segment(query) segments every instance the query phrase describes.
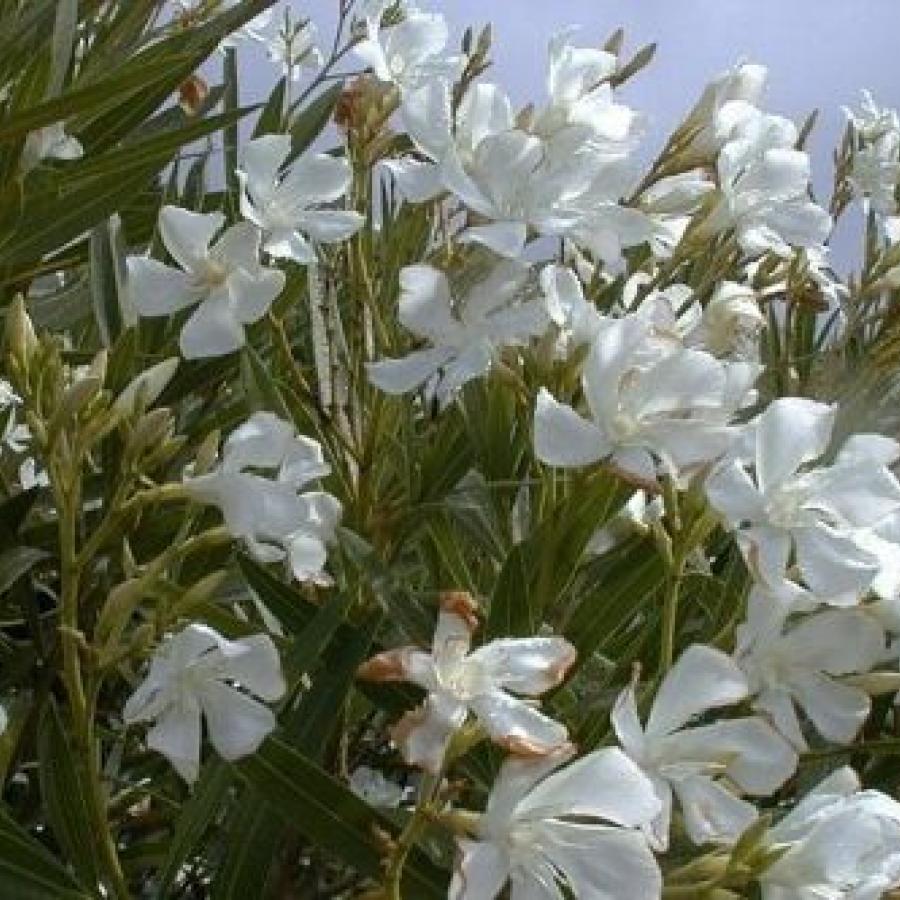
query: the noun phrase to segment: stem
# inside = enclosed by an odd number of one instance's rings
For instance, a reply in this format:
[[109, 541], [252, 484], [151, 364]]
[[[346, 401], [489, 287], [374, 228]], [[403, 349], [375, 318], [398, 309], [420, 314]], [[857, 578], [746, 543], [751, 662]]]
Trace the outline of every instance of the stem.
[[58, 464], [47, 465], [59, 513], [59, 536], [61, 567], [61, 626], [59, 630], [63, 654], [63, 679], [69, 701], [75, 739], [74, 748], [81, 756], [82, 768], [86, 778], [86, 810], [91, 821], [97, 847], [101, 855], [112, 897], [128, 900], [130, 892], [121, 867], [107, 816], [106, 802], [98, 762], [94, 721], [99, 681], [92, 688], [89, 701], [81, 666], [78, 622], [81, 567], [77, 546], [78, 515], [81, 508], [81, 456], [72, 453], [72, 483], [68, 486]]
[[685, 560], [680, 552], [676, 551], [673, 556], [672, 566], [667, 574], [662, 616], [662, 633], [660, 670], [663, 675], [671, 668], [673, 662], [680, 593], [680, 584], [683, 576]]
[[412, 816], [399, 836], [387, 868], [384, 881], [385, 897], [391, 900], [403, 900], [401, 892], [401, 883], [403, 871], [407, 857], [431, 818], [431, 804], [440, 786], [441, 777], [425, 774], [422, 780], [418, 803]]

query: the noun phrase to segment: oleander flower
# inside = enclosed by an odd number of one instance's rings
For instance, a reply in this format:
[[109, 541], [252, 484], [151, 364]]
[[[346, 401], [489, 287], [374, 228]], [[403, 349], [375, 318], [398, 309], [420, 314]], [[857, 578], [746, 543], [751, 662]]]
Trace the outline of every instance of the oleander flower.
[[377, 655], [361, 666], [358, 676], [373, 681], [410, 681], [428, 692], [423, 706], [405, 715], [391, 732], [407, 763], [438, 773], [453, 734], [466, 723], [470, 712], [491, 739], [513, 754], [542, 756], [564, 745], [568, 738], [566, 727], [538, 711], [533, 700], [561, 683], [577, 655], [574, 647], [561, 637], [544, 637], [496, 639], [472, 651], [471, 640], [478, 623], [476, 607], [470, 595], [463, 592], [449, 592], [442, 594], [440, 610], [430, 653], [411, 647], [388, 650]]
[[795, 148], [798, 138], [797, 128], [789, 120], [737, 104], [731, 104], [719, 114], [719, 122], [732, 120], [731, 136], [718, 155], [717, 166], [721, 197], [702, 226], [705, 231], [718, 233], [732, 228], [743, 251], [752, 258], [769, 252], [789, 258], [795, 248], [819, 248], [831, 232], [832, 220], [828, 213], [809, 199], [810, 163], [808, 154]]
[[861, 109], [857, 112], [845, 108], [845, 113], [854, 133], [857, 143], [852, 152], [849, 180], [856, 194], [867, 199], [872, 210], [884, 216], [890, 216], [897, 211], [896, 191], [900, 172], [900, 117], [895, 109], [879, 107], [869, 91], [863, 91]]
[[377, 361], [366, 365], [369, 380], [380, 389], [390, 394], [403, 394], [425, 385], [443, 405], [467, 382], [487, 373], [502, 348], [523, 345], [546, 330], [549, 324], [543, 305], [536, 299], [522, 299], [530, 271], [525, 264], [512, 260], [502, 260], [493, 266], [489, 273], [471, 286], [463, 297], [453, 297], [447, 275], [428, 265], [405, 266], [400, 273], [399, 322], [415, 335], [428, 341], [431, 346], [408, 354], [402, 358]]
[[816, 900], [844, 898], [848, 900], [876, 900], [900, 885], [900, 803], [877, 790], [860, 790], [859, 778], [852, 769], [845, 767], [835, 771], [804, 797], [792, 811], [767, 832], [766, 844], [781, 853], [759, 878], [763, 900]]
[[559, 328], [559, 344], [563, 354], [593, 342], [603, 322], [603, 317], [594, 305], [585, 298], [581, 283], [575, 273], [569, 267], [553, 264], [549, 264], [540, 271], [540, 282], [549, 319]]
[[800, 751], [807, 750], [807, 746], [797, 713], [798, 706], [824, 739], [838, 743], [850, 743], [868, 717], [871, 707], [870, 697], [862, 690], [837, 679], [842, 675], [867, 673], [885, 657], [886, 641], [883, 629], [872, 615], [860, 609], [827, 608], [813, 613], [795, 622], [789, 620], [790, 607], [756, 587], [748, 599], [746, 621], [737, 629], [734, 659], [748, 679], [754, 709], [768, 716], [781, 733]]
[[[726, 421], [743, 402], [727, 364], [705, 352], [684, 347], [679, 336], [660, 328], [656, 311], [650, 303], [635, 313], [605, 321], [592, 345], [582, 371], [582, 386], [591, 418], [584, 418], [571, 407], [555, 400], [544, 388], [538, 393], [534, 423], [535, 454], [547, 465], [569, 467], [586, 466], [604, 459], [627, 478], [655, 490], [658, 468], [675, 476], [719, 458], [729, 448], [736, 434]], [[741, 380], [744, 394], [751, 388], [752, 377], [748, 384], [744, 371]]]
[[197, 306], [182, 328], [179, 344], [184, 358], [193, 359], [219, 356], [239, 350], [245, 343], [245, 327], [263, 317], [284, 287], [285, 277], [281, 271], [261, 265], [259, 260], [260, 238], [258, 230], [251, 223], [241, 222], [225, 230], [213, 245], [213, 240], [225, 223], [224, 214], [217, 212], [201, 214], [166, 204], [159, 213], [159, 232], [165, 247], [180, 268], [175, 268], [147, 256], [129, 256], [127, 260], [128, 290], [134, 306], [141, 316], [167, 316]]
[[740, 104], [746, 107], [754, 108], [759, 104], [766, 86], [768, 74], [766, 67], [750, 63], [741, 63], [720, 74], [707, 85], [685, 122], [683, 127], [692, 134], [690, 148], [691, 153], [702, 158], [711, 158], [730, 137], [730, 124], [728, 117], [720, 118], [720, 112], [730, 104]]
[[877, 435], [859, 434], [850, 437], [831, 465], [812, 466], [826, 451], [831, 440], [836, 407], [797, 397], [779, 397], [754, 421], [749, 434], [749, 459], [727, 459], [708, 476], [705, 486], [709, 501], [733, 530], [753, 576], [771, 591], [778, 592], [785, 578], [792, 556], [802, 582], [816, 600], [839, 605], [854, 605], [879, 572], [879, 561], [856, 536], [856, 532], [875, 525], [900, 507], [900, 485], [887, 466], [896, 460], [900, 449], [895, 441]]
[[566, 745], [539, 759], [507, 758], [495, 782], [474, 839], [458, 839], [459, 855], [448, 896], [449, 900], [494, 900], [509, 882], [511, 900], [559, 900], [563, 895], [600, 900], [659, 900], [663, 880], [656, 862], [640, 830], [658, 813], [659, 802], [648, 779], [619, 749], [599, 749], [565, 766], [575, 753], [572, 745]]
[[273, 257], [291, 259], [303, 265], [317, 262], [313, 243], [338, 243], [358, 232], [364, 220], [358, 212], [325, 207], [344, 196], [350, 184], [351, 170], [347, 158], [308, 152], [286, 167], [291, 151], [290, 135], [268, 134], [250, 141], [243, 147], [238, 177], [241, 187], [240, 207], [242, 215], [263, 232], [262, 248]]
[[[297, 434], [293, 425], [268, 412], [258, 412], [228, 436], [224, 446], [220, 465], [210, 473], [184, 479], [187, 489], [196, 501], [219, 506], [231, 536], [244, 542], [252, 556], [262, 562], [274, 562], [284, 559], [296, 580], [326, 585], [332, 581], [324, 570], [327, 559], [327, 544], [332, 541], [341, 513], [341, 505], [334, 496], [319, 490], [301, 491], [311, 483], [328, 475], [331, 469], [324, 459], [320, 445], [314, 440]], [[269, 469], [271, 478], [259, 473]]]
[[460, 75], [465, 64], [465, 57], [448, 52], [449, 31], [444, 16], [437, 13], [429, 13], [413, 8], [406, 10], [400, 22], [383, 29], [381, 23], [384, 12], [391, 4], [391, 0], [382, 0], [377, 3], [368, 5], [361, 20], [365, 25], [364, 38], [354, 45], [353, 51], [380, 81], [396, 84], [401, 90], [415, 88], [430, 80], [443, 79], [452, 82]]
[[673, 796], [678, 798], [688, 835], [694, 843], [732, 843], [758, 815], [756, 807], [735, 792], [763, 797], [773, 793], [796, 771], [797, 755], [788, 743], [760, 718], [725, 719], [708, 724], [690, 725], [693, 719], [712, 710], [740, 702], [748, 696], [748, 683], [743, 673], [725, 653], [697, 643], [687, 648], [661, 682], [645, 725], [641, 726], [634, 683], [621, 693], [612, 712], [612, 724], [624, 750], [649, 778], [659, 799], [660, 811], [647, 826], [647, 837], [654, 849], [665, 850], [668, 846]]
[[708, 303], [703, 309], [698, 325], [686, 337], [686, 344], [701, 347], [716, 356], [757, 362], [759, 358], [759, 337], [766, 321], [760, 309], [756, 294], [750, 287], [726, 280], [718, 285]]
[[224, 759], [235, 760], [253, 753], [277, 724], [273, 713], [263, 704], [277, 701], [285, 691], [277, 650], [269, 637], [258, 635], [231, 641], [203, 624], [192, 624], [164, 640], [152, 659], [146, 678], [127, 701], [123, 714], [126, 723], [154, 722], [147, 734], [147, 746], [165, 755], [181, 777], [192, 784], [199, 775], [203, 719], [211, 744]]

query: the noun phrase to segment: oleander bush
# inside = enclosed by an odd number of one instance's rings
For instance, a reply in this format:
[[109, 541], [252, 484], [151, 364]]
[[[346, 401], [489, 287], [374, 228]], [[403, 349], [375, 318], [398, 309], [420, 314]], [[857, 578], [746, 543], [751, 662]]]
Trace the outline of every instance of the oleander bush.
[[[653, 77], [653, 46], [630, 50], [620, 30], [603, 42], [591, 28], [550, 36], [545, 95], [520, 110], [491, 78], [491, 30], [451, 35], [442, 16], [399, 0], [339, 0], [334, 34], [268, 0], [0, 0], [0, 297], [4, 318], [0, 372], [0, 897], [34, 900], [106, 898], [297, 898], [583, 900], [826, 900], [900, 896], [900, 481], [900, 378], [900, 117], [867, 95], [848, 113], [830, 197], [814, 196], [806, 146], [816, 115], [798, 123], [764, 109], [765, 68], [745, 62], [711, 80], [653, 158], [644, 117], [626, 104], [630, 80]], [[864, 222], [861, 258], [843, 278], [828, 259], [836, 222]], [[268, 97], [249, 94], [249, 70], [271, 76]]]

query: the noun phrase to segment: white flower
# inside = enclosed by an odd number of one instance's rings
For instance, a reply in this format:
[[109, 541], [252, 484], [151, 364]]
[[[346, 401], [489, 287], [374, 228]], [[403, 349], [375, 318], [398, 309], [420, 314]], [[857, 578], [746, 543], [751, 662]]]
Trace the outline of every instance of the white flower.
[[854, 605], [878, 572], [878, 559], [855, 538], [854, 531], [874, 525], [900, 507], [900, 485], [887, 468], [900, 452], [895, 441], [875, 435], [853, 435], [830, 466], [811, 468], [807, 465], [823, 457], [831, 439], [836, 408], [804, 398], [786, 397], [775, 399], [755, 421], [750, 432], [750, 460], [727, 459], [706, 480], [706, 492], [711, 504], [736, 532], [737, 540], [754, 577], [775, 593], [782, 587], [792, 553], [804, 584], [817, 600], [839, 605]]
[[123, 714], [126, 723], [155, 722], [147, 734], [147, 745], [166, 756], [181, 776], [188, 782], [194, 782], [199, 774], [201, 741], [201, 718], [205, 718], [210, 740], [217, 752], [226, 760], [234, 760], [255, 752], [261, 742], [276, 726], [275, 716], [259, 700], [270, 703], [278, 700], [285, 690], [276, 647], [266, 635], [258, 635], [231, 641], [204, 625], [193, 624], [166, 639], [152, 659], [147, 677], [127, 701]]
[[370, 805], [375, 807], [391, 809], [399, 807], [409, 790], [385, 777], [382, 773], [367, 766], [359, 766], [349, 776], [349, 786], [351, 791]]
[[728, 281], [719, 284], [703, 311], [698, 327], [685, 337], [688, 344], [698, 346], [717, 356], [756, 361], [759, 357], [759, 335], [766, 321], [759, 307], [756, 294], [751, 287]]
[[618, 61], [615, 55], [606, 51], [590, 47], [585, 48], [572, 45], [568, 39], [579, 29], [567, 28], [552, 36], [549, 42], [547, 88], [549, 103], [535, 115], [534, 131], [539, 135], [550, 138], [567, 128], [577, 128], [586, 137], [590, 137], [592, 145], [600, 152], [608, 152], [613, 147], [632, 146], [638, 117], [632, 110], [614, 100], [610, 79], [616, 72]]
[[664, 850], [668, 847], [673, 795], [679, 799], [688, 836], [696, 843], [733, 842], [757, 816], [757, 808], [727, 787], [729, 783], [742, 793], [763, 797], [773, 793], [794, 773], [798, 757], [788, 743], [760, 718], [728, 719], [688, 728], [692, 719], [713, 709], [740, 702], [748, 696], [748, 684], [742, 672], [727, 655], [704, 645], [693, 645], [685, 650], [661, 683], [645, 726], [640, 723], [634, 683], [620, 694], [612, 714], [612, 723], [624, 750], [649, 777], [661, 804], [660, 811], [648, 826], [647, 835], [654, 848]]
[[559, 769], [575, 752], [569, 745], [540, 760], [508, 758], [502, 766], [477, 829], [477, 840], [459, 839], [460, 854], [448, 896], [449, 900], [494, 900], [509, 881], [511, 900], [560, 900], [565, 895], [590, 900], [659, 900], [663, 884], [658, 866], [639, 829], [657, 814], [660, 805], [648, 780], [622, 752], [611, 748], [597, 750]]
[[634, 481], [656, 489], [657, 461], [673, 476], [716, 459], [729, 448], [735, 433], [724, 422], [736, 406], [727, 364], [702, 351], [684, 348], [677, 335], [659, 330], [652, 303], [635, 313], [604, 322], [583, 367], [582, 384], [591, 419], [585, 419], [571, 407], [558, 402], [543, 388], [538, 395], [534, 423], [535, 452], [539, 459], [550, 465], [569, 467], [589, 465], [602, 459]]
[[[293, 425], [268, 412], [255, 414], [229, 436], [224, 446], [221, 465], [213, 472], [184, 480], [188, 490], [197, 501], [218, 505], [231, 535], [243, 541], [252, 555], [263, 563], [285, 559], [296, 579], [321, 584], [330, 584], [330, 577], [323, 571], [327, 556], [326, 544], [332, 540], [341, 512], [340, 503], [331, 495], [321, 491], [299, 492], [310, 482], [328, 475], [331, 467], [324, 461], [320, 445], [312, 439], [297, 435]], [[264, 477], [258, 470], [274, 470], [274, 477]]]
[[833, 223], [828, 213], [809, 199], [810, 163], [808, 153], [794, 149], [797, 138], [796, 127], [788, 120], [754, 111], [748, 116], [742, 107], [731, 138], [719, 154], [717, 162], [721, 198], [702, 227], [707, 230], [717, 232], [733, 228], [741, 248], [752, 257], [771, 252], [784, 257], [791, 256], [794, 247], [819, 247], [829, 235]]
[[406, 393], [426, 384], [444, 405], [463, 384], [488, 372], [501, 347], [522, 345], [545, 331], [549, 323], [542, 304], [536, 299], [523, 300], [522, 296], [529, 276], [529, 268], [523, 263], [505, 259], [493, 266], [489, 273], [470, 287], [464, 297], [454, 298], [446, 274], [428, 265], [415, 265], [402, 268], [400, 275], [399, 321], [405, 328], [432, 344], [428, 348], [414, 351], [399, 359], [384, 360], [367, 364], [368, 379], [380, 389], [392, 394]]
[[81, 143], [75, 138], [65, 133], [63, 122], [57, 122], [29, 133], [26, 139], [22, 153], [22, 166], [25, 172], [29, 171], [45, 159], [68, 160], [73, 160], [81, 158], [84, 152]]
[[563, 354], [592, 342], [599, 330], [603, 321], [603, 317], [594, 305], [585, 298], [581, 283], [573, 271], [565, 266], [550, 264], [541, 269], [540, 282], [549, 319], [558, 327], [560, 334], [560, 344]]
[[862, 107], [858, 114], [848, 108], [844, 110], [853, 129], [858, 144], [852, 150], [850, 181], [857, 195], [868, 198], [873, 210], [885, 216], [891, 216], [897, 209], [896, 196], [897, 181], [900, 176], [900, 117], [895, 109], [878, 107], [869, 91], [863, 91]]
[[664, 510], [662, 497], [658, 495], [651, 498], [645, 490], [639, 490], [634, 493], [617, 513], [610, 519], [608, 523], [595, 531], [586, 548], [586, 552], [597, 555], [601, 555], [610, 551], [637, 533], [645, 533], [653, 523], [661, 520]]
[[457, 54], [450, 54], [447, 49], [449, 34], [445, 18], [441, 14], [428, 13], [415, 9], [408, 10], [400, 22], [386, 29], [381, 29], [381, 18], [387, 3], [380, 3], [365, 14], [365, 38], [353, 46], [354, 52], [374, 73], [380, 81], [397, 84], [401, 89], [412, 89], [434, 79], [445, 79], [452, 82], [460, 75], [465, 64], [465, 58]]
[[542, 234], [564, 235], [583, 215], [574, 203], [608, 159], [590, 127], [566, 127], [550, 135], [540, 135], [517, 126], [510, 98], [495, 84], [475, 83], [469, 87], [454, 114], [450, 86], [446, 81], [430, 81], [420, 88], [405, 92], [400, 110], [409, 136], [427, 162], [406, 158], [391, 161], [388, 165], [406, 199], [421, 202], [447, 190], [471, 211], [489, 222], [471, 225], [458, 236], [458, 240], [481, 243], [501, 255], [515, 259], [523, 252], [530, 228]]
[[567, 728], [536, 709], [533, 699], [560, 684], [575, 659], [576, 650], [562, 637], [548, 637], [496, 639], [470, 653], [471, 637], [477, 625], [476, 607], [468, 593], [448, 592], [441, 596], [441, 606], [430, 654], [411, 646], [378, 653], [360, 668], [359, 677], [379, 681], [410, 681], [428, 692], [423, 706], [405, 715], [392, 731], [407, 763], [438, 773], [451, 738], [472, 712], [488, 736], [510, 752], [525, 755], [543, 755], [567, 743]]
[[260, 234], [252, 224], [243, 222], [228, 228], [211, 247], [213, 239], [223, 226], [226, 218], [219, 212], [202, 214], [167, 205], [159, 213], [159, 229], [163, 243], [180, 268], [174, 268], [147, 256], [130, 256], [127, 260], [129, 293], [135, 307], [141, 316], [167, 316], [199, 304], [182, 328], [180, 346], [184, 358], [193, 359], [224, 355], [242, 347], [245, 342], [244, 328], [264, 316], [285, 285], [285, 275], [278, 270], [262, 266], [259, 261]]
[[887, 891], [900, 885], [900, 804], [889, 796], [874, 790], [861, 791], [858, 778], [850, 768], [842, 768], [833, 773], [808, 794], [791, 812], [767, 833], [767, 843], [784, 853], [759, 877], [763, 900], [876, 900]]
[[720, 119], [720, 112], [729, 104], [741, 104], [747, 107], [757, 106], [766, 87], [767, 69], [761, 65], [742, 63], [721, 74], [706, 86], [700, 98], [686, 120], [684, 127], [692, 131], [691, 150], [704, 157], [710, 157], [720, 149], [730, 135], [728, 125]]
[[839, 682], [838, 676], [869, 671], [883, 658], [886, 647], [884, 632], [874, 617], [860, 609], [824, 609], [794, 622], [788, 622], [789, 608], [757, 587], [749, 595], [746, 622], [738, 627], [734, 659], [748, 678], [754, 709], [768, 715], [780, 732], [800, 751], [808, 749], [795, 708], [801, 708], [820, 734], [827, 740], [839, 743], [850, 743], [868, 716], [871, 706], [869, 696], [859, 688]]
[[263, 249], [272, 256], [292, 259], [301, 264], [315, 263], [317, 258], [311, 242], [333, 243], [345, 240], [358, 231], [364, 221], [362, 216], [354, 211], [321, 207], [343, 197], [349, 186], [351, 178], [350, 164], [346, 158], [310, 153], [303, 155], [288, 168], [284, 168], [291, 151], [291, 138], [287, 135], [268, 134], [249, 142], [243, 147], [241, 167], [237, 174], [241, 185], [240, 207], [242, 214], [264, 232]]

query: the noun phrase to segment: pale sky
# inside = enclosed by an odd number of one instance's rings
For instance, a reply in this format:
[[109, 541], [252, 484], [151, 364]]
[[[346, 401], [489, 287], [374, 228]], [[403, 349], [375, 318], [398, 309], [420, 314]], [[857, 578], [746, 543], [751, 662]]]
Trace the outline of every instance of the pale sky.
[[[831, 149], [840, 138], [844, 122], [841, 105], [857, 103], [860, 88], [870, 88], [880, 103], [900, 107], [900, 56], [897, 45], [900, 34], [900, 0], [493, 0], [448, 0], [444, 2], [421, 0], [420, 6], [446, 15], [456, 44], [468, 24], [494, 23], [494, 67], [484, 76], [503, 85], [518, 104], [543, 98], [548, 36], [571, 23], [583, 26], [578, 38], [586, 45], [598, 45], [620, 25], [626, 31], [626, 52], [653, 41], [659, 45], [654, 63], [621, 90], [623, 99], [650, 119], [644, 154], [649, 160], [709, 79], [740, 59], [767, 64], [771, 75], [765, 108], [801, 121], [813, 108], [820, 108], [820, 118], [810, 146], [818, 195], [827, 200], [831, 178]], [[319, 27], [322, 45], [330, 41], [338, 0], [293, 0], [298, 15], [310, 17]], [[275, 76], [263, 62], [250, 79], [261, 86]], [[843, 257], [849, 251], [839, 239], [836, 253]]]

